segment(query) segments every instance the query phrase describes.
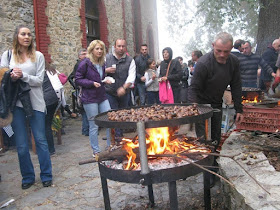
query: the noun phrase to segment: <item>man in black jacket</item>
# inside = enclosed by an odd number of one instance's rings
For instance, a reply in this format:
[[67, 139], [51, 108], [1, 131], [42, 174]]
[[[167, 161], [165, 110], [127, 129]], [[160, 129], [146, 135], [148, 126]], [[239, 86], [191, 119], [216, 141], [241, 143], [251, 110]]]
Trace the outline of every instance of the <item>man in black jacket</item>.
[[147, 61], [150, 57], [148, 53], [148, 49], [147, 44], [142, 44], [140, 50], [140, 55], [135, 58], [136, 72], [136, 85], [140, 99], [140, 106], [145, 105], [146, 92], [145, 81], [146, 80], [144, 75], [147, 68]]
[[[202, 104], [210, 104], [210, 106], [221, 111], [213, 113], [213, 117], [211, 119], [211, 137], [213, 142], [215, 142], [217, 147], [220, 141], [221, 137], [222, 106], [224, 92], [229, 84], [230, 85], [236, 113], [236, 121], [240, 121], [242, 118], [242, 100], [241, 98], [242, 94], [240, 74], [239, 63], [238, 58], [230, 53], [233, 46], [233, 39], [231, 35], [225, 32], [222, 32], [217, 35], [213, 44], [213, 51], [210, 52], [201, 57], [197, 63], [189, 90], [189, 101], [192, 102]], [[200, 122], [196, 124], [196, 133], [198, 137], [205, 136], [205, 122]]]
[[[277, 70], [276, 63], [279, 51], [280, 51], [280, 39], [275, 39], [270, 47], [269, 45], [267, 49], [262, 55], [262, 57], [267, 63], [273, 70], [275, 74]], [[269, 89], [271, 86], [272, 80], [272, 76], [267, 72], [262, 69], [260, 79], [260, 88], [263, 90], [267, 93]]]
[[87, 51], [87, 50], [83, 48], [79, 51], [78, 55], [78, 59], [71, 74], [68, 76], [68, 80], [73, 87], [75, 90], [76, 88], [74, 80], [76, 72], [77, 69], [81, 61], [86, 57]]

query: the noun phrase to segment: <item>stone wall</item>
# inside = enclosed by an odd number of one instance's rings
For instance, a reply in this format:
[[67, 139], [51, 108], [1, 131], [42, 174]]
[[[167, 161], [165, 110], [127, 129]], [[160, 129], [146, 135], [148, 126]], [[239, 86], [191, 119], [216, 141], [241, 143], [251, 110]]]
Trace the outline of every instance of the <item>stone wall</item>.
[[142, 16], [142, 25], [143, 43], [147, 43], [148, 45], [148, 40], [147, 34], [149, 26], [152, 27], [153, 32], [154, 44], [154, 56], [156, 61], [159, 57], [158, 51], [159, 51], [158, 45], [159, 47], [158, 36], [157, 9], [157, 5], [155, 0], [141, 0], [141, 5], [147, 5], [141, 10]]
[[1, 0], [0, 13], [0, 44], [1, 42], [0, 49], [0, 56], [5, 51], [12, 48], [13, 32], [14, 34], [15, 29], [17, 26], [22, 24], [28, 26], [31, 30], [31, 31], [34, 36], [34, 40], [35, 38], [34, 20], [33, 7], [33, 1], [31, 0]]
[[121, 0], [104, 0], [105, 6], [106, 6], [106, 10], [108, 21], [108, 29], [109, 33], [108, 37], [109, 45], [109, 52], [111, 52], [111, 48], [114, 44], [115, 40], [118, 38], [122, 38], [124, 37], [123, 26], [123, 13]]
[[[53, 63], [59, 71], [69, 74], [72, 70], [77, 58], [77, 54], [82, 45], [81, 41], [82, 37], [82, 32], [80, 28], [81, 19], [80, 18], [79, 10], [81, 6], [81, 0], [63, 0], [59, 1], [53, 0], [48, 0], [46, 11], [48, 18], [47, 32], [51, 40], [51, 44], [47, 47]], [[16, 25], [25, 24], [30, 27], [35, 38], [33, 7], [33, 0], [16, 0], [12, 1], [6, 0], [2, 0], [2, 5], [0, 9], [0, 16], [1, 20], [0, 25], [0, 39], [1, 43], [0, 50], [0, 55], [7, 49], [12, 47], [12, 36]], [[125, 35], [128, 44], [127, 48], [130, 55], [134, 56], [135, 54], [134, 50], [133, 17], [131, 0], [104, 0], [104, 2], [108, 19], [108, 32], [109, 30], [108, 40], [110, 44], [110, 50], [117, 38], [123, 38]], [[155, 52], [158, 52], [158, 42], [156, 8], [156, 1], [145, 0], [141, 0], [142, 28], [142, 37], [143, 43], [147, 43], [147, 29], [149, 24], [152, 24], [154, 31]], [[125, 13], [125, 23], [122, 21]], [[124, 7], [125, 12], [122, 11]]]
[[48, 20], [47, 33], [50, 37], [51, 42], [48, 48], [49, 52], [51, 56], [52, 62], [55, 65], [56, 69], [69, 75], [72, 71], [77, 59], [78, 52], [82, 47], [81, 38], [82, 40], [82, 33], [80, 27], [80, 23], [81, 21], [79, 12], [80, 6], [80, 0], [59, 0], [61, 1], [53, 0], [48, 0], [48, 5], [46, 9], [46, 15], [48, 16]]
[[126, 33], [127, 47], [128, 52], [132, 57], [136, 54], [134, 44], [135, 46], [134, 39], [133, 18], [132, 5], [131, 0], [124, 0], [125, 4], [125, 29]]
[[[83, 35], [81, 29], [81, 18], [80, 16], [81, 0], [47, 0], [47, 6], [45, 12], [48, 18], [46, 31], [50, 39], [50, 43], [48, 46], [48, 52], [51, 56], [52, 63], [59, 71], [69, 75], [72, 71], [77, 59], [78, 50], [82, 48], [82, 41]], [[1, 20], [0, 25], [0, 55], [7, 49], [12, 47], [12, 36], [16, 26], [22, 24], [29, 26], [35, 38], [35, 32], [33, 8], [33, 0], [1, 0], [0, 15]], [[133, 16], [132, 5], [131, 0], [102, 0], [106, 8], [106, 12], [108, 20], [108, 32], [109, 52], [111, 52], [111, 48], [117, 38], [122, 38], [126, 37], [128, 53], [132, 56], [135, 56]], [[155, 51], [158, 55], [158, 39], [157, 28], [156, 5], [156, 0], [140, 0], [142, 17], [141, 19], [142, 35], [143, 44], [147, 42], [147, 29], [150, 23], [154, 28], [154, 37]], [[68, 94], [70, 85], [67, 83], [66, 88]], [[125, 23], [123, 19], [125, 16]]]

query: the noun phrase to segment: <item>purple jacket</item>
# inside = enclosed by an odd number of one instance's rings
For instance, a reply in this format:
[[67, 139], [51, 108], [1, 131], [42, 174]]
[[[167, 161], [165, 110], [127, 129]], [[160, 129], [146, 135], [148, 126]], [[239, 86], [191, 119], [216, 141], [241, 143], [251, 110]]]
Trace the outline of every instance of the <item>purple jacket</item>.
[[[79, 65], [77, 71], [76, 70], [75, 81], [76, 85], [82, 87], [82, 92], [81, 101], [83, 104], [96, 103], [100, 103], [107, 99], [105, 91], [104, 83], [100, 82], [104, 79], [105, 75], [105, 63], [102, 67], [103, 73], [103, 77], [101, 80], [100, 75], [95, 67], [92, 63], [88, 58], [85, 58]], [[94, 86], [93, 82], [97, 82], [101, 84], [101, 86], [97, 88]]]

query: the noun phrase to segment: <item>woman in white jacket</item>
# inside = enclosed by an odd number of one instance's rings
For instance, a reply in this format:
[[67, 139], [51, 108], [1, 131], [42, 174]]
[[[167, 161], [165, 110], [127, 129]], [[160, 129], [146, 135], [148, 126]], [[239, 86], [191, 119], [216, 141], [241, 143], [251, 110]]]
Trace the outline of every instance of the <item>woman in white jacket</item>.
[[[43, 186], [46, 187], [51, 186], [52, 182], [52, 168], [48, 146], [45, 134], [45, 112], [46, 108], [43, 94], [42, 85], [44, 77], [45, 67], [45, 60], [43, 55], [40, 51], [35, 51], [34, 42], [29, 28], [24, 26], [20, 26], [16, 28], [13, 39], [13, 47], [11, 57], [8, 56], [8, 51], [4, 52], [1, 59], [1, 67], [8, 67], [13, 70], [10, 75], [13, 81], [21, 80], [29, 84], [31, 89], [29, 93], [33, 111], [32, 116], [28, 117], [28, 119], [34, 138], [41, 171], [40, 175]], [[23, 106], [20, 100], [17, 100], [16, 105], [13, 111], [13, 119], [12, 126], [16, 143], [20, 168], [22, 179], [22, 189], [27, 189], [33, 185], [35, 181], [35, 174], [29, 151], [28, 136], [28, 130], [25, 125], [27, 121], [27, 117], [24, 111]]]

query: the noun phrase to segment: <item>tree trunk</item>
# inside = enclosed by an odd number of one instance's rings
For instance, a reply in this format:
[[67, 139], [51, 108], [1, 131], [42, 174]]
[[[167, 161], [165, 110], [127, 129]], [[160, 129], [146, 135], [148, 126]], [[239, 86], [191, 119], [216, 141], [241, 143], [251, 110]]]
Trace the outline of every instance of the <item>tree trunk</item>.
[[280, 30], [280, 26], [279, 22], [280, 16], [279, 10], [280, 12], [280, 1], [278, 0], [260, 0], [261, 9], [260, 9], [258, 25], [257, 42], [257, 49], [256, 53], [261, 55], [266, 49], [268, 45], [272, 43], [275, 39], [279, 38], [280, 34], [279, 35]]

